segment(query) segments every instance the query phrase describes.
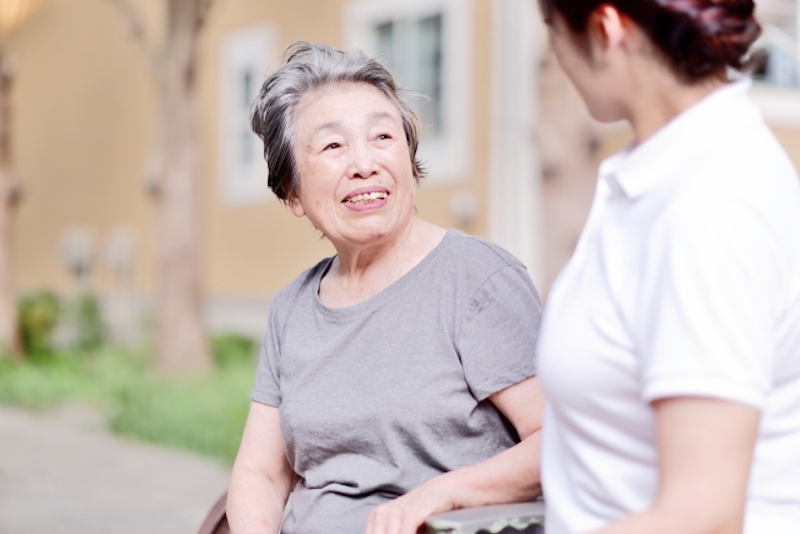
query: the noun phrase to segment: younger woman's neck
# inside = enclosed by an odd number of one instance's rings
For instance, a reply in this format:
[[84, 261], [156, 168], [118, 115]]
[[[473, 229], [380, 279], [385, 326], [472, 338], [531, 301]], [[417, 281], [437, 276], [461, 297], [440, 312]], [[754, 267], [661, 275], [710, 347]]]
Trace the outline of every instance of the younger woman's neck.
[[661, 64], [655, 65], [650, 64], [640, 71], [631, 94], [635, 95], [630, 104], [628, 117], [634, 132], [636, 146], [643, 143], [679, 115], [705, 98], [714, 91], [728, 82], [723, 76], [713, 76], [694, 83], [683, 82], [667, 67]]

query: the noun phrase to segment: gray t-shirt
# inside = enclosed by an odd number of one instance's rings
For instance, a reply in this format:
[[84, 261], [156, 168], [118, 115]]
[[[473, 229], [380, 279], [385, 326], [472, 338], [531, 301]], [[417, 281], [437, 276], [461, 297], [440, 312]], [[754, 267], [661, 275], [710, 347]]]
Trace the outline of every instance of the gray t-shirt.
[[333, 259], [325, 259], [282, 290], [274, 300], [251, 399], [279, 408], [287, 458], [301, 478], [292, 495], [292, 506], [281, 530], [285, 534], [363, 534], [368, 514], [374, 507], [405, 493], [436, 475], [486, 459], [514, 445], [519, 440], [512, 426], [487, 399], [492, 394], [536, 374], [535, 351], [542, 305], [524, 266], [504, 249], [481, 239], [450, 229], [440, 244], [414, 268], [389, 287], [366, 301], [345, 308], [328, 308], [318, 298], [320, 281]]

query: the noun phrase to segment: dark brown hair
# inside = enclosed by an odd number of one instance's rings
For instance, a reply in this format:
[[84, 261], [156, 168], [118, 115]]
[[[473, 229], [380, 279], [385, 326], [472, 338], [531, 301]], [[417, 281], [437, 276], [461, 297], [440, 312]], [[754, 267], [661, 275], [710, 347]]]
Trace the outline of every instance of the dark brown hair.
[[551, 23], [555, 11], [563, 16], [573, 31], [579, 34], [585, 33], [590, 15], [598, 8], [604, 5], [611, 5], [627, 16], [646, 32], [654, 43], [665, 55], [680, 78], [692, 82], [722, 73], [729, 67], [738, 70], [745, 70], [750, 67], [748, 55], [751, 46], [760, 34], [761, 28], [754, 18], [754, 0], [539, 0], [546, 23]]

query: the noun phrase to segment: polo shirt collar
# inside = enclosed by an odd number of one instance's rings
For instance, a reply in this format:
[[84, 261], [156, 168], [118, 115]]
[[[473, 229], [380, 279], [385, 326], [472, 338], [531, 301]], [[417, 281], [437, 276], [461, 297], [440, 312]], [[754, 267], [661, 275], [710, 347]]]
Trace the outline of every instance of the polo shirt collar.
[[599, 171], [600, 178], [608, 182], [612, 190], [619, 190], [631, 199], [639, 197], [649, 191], [680, 179], [684, 174], [681, 169], [706, 147], [710, 147], [730, 135], [733, 125], [761, 119], [760, 113], [746, 95], [752, 83], [747, 79], [730, 83], [714, 91], [702, 100], [680, 114], [639, 146], [632, 145], [602, 162]]

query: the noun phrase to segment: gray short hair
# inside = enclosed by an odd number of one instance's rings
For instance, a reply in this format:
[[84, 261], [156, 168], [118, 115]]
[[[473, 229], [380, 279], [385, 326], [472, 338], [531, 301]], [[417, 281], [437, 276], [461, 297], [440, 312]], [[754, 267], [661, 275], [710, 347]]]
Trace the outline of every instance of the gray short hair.
[[380, 63], [359, 51], [346, 52], [324, 45], [297, 41], [286, 48], [284, 64], [266, 79], [254, 103], [251, 118], [252, 129], [264, 142], [264, 156], [268, 164], [269, 174], [268, 185], [278, 198], [285, 202], [295, 197], [299, 184], [299, 179], [293, 155], [294, 114], [297, 104], [306, 92], [326, 85], [338, 83], [366, 83], [380, 90], [397, 108], [400, 114], [410, 154], [413, 176], [418, 181], [426, 174], [416, 155], [418, 146], [420, 125], [418, 116], [411, 107], [400, 98], [400, 91], [391, 73]]

